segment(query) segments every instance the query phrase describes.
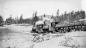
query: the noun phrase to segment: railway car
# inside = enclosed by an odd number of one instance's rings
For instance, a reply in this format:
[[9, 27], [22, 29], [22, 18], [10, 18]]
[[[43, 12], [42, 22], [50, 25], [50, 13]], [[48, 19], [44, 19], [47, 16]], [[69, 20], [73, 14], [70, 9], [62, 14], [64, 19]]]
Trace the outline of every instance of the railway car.
[[58, 32], [62, 32], [66, 33], [64, 32], [76, 31], [86, 31], [86, 20], [82, 19], [84, 20], [81, 20], [74, 22], [66, 24], [59, 24], [55, 25], [55, 31]]

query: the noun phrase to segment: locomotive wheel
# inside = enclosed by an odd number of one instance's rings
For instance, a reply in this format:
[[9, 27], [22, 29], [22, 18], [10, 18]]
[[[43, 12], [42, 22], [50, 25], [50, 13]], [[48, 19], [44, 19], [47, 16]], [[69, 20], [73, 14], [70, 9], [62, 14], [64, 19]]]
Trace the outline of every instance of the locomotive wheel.
[[86, 31], [86, 26], [82, 29], [85, 31]]
[[68, 29], [67, 32], [70, 32], [71, 30], [72, 29]]

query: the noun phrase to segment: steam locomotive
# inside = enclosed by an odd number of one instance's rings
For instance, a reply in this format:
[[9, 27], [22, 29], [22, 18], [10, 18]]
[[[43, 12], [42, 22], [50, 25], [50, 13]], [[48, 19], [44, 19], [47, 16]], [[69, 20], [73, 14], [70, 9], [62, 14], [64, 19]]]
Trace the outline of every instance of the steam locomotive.
[[[51, 22], [50, 25], [46, 25], [42, 23], [42, 24], [35, 25], [32, 29], [32, 31], [30, 32], [35, 33], [39, 33], [37, 34], [44, 33], [57, 33], [55, 32], [64, 33], [74, 31], [86, 31], [86, 25], [85, 12], [83, 11], [82, 10], [79, 14], [78, 12], [73, 15], [80, 16], [83, 16], [82, 20], [81, 18], [77, 20], [75, 20], [71, 22], [66, 21], [69, 23], [65, 23], [63, 20], [63, 22], [59, 22], [55, 21], [56, 22]], [[79, 15], [77, 15], [77, 14], [78, 14]]]

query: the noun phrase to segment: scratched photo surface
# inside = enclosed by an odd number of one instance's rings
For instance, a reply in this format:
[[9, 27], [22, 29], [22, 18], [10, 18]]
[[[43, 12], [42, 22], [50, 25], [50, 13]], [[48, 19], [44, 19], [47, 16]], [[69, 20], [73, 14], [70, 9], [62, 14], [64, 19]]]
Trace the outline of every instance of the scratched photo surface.
[[0, 0], [0, 48], [86, 48], [86, 0]]

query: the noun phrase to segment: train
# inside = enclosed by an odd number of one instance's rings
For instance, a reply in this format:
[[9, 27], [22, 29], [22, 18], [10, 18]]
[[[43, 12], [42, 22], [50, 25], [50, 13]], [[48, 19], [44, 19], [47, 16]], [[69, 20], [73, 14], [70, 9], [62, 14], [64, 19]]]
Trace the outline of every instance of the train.
[[60, 24], [57, 22], [53, 22], [51, 23], [51, 27], [48, 26], [47, 28], [46, 25], [42, 24], [37, 25], [33, 27], [31, 32], [34, 33], [39, 33], [37, 34], [46, 33], [57, 33], [55, 32], [64, 33], [74, 31], [86, 31], [86, 20], [82, 19], [84, 20], [81, 20], [74, 22], [66, 24]]
[[67, 33], [65, 32], [77, 31], [86, 31], [86, 20], [84, 19], [82, 20], [81, 20], [74, 22], [66, 24], [55, 24], [54, 28], [56, 32]]
[[[77, 15], [78, 12], [76, 12], [76, 15], [80, 17], [83, 16], [83, 18], [80, 18], [71, 22], [70, 22], [66, 20], [64, 21], [68, 22], [66, 24], [63, 20], [62, 22], [58, 21], [54, 21], [49, 23], [51, 25], [47, 25], [43, 23], [41, 24], [37, 24], [34, 26], [33, 27], [31, 31], [31, 33], [43, 34], [44, 33], [58, 33], [56, 32], [61, 33], [65, 33], [73, 31], [86, 31], [86, 22], [85, 13], [86, 12], [82, 11], [78, 14], [80, 15]], [[75, 15], [75, 14], [74, 13], [74, 15]], [[43, 22], [43, 21], [42, 20], [42, 22]]]

